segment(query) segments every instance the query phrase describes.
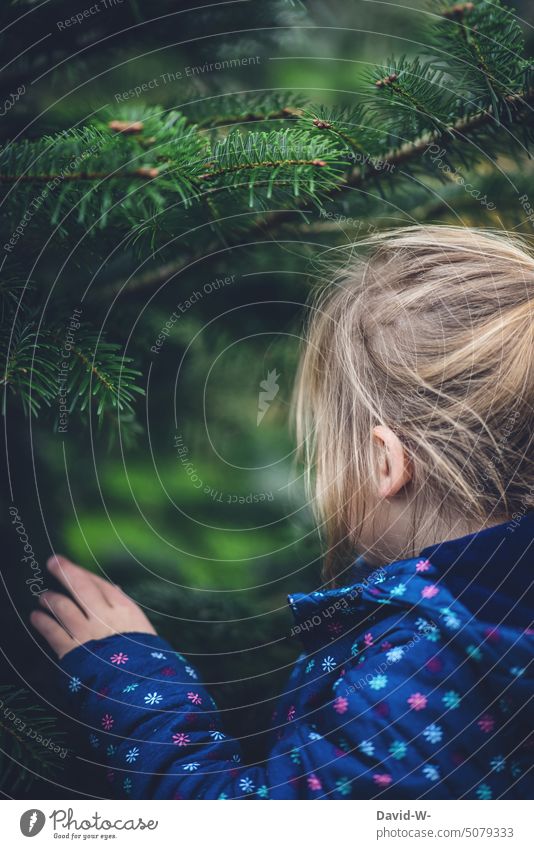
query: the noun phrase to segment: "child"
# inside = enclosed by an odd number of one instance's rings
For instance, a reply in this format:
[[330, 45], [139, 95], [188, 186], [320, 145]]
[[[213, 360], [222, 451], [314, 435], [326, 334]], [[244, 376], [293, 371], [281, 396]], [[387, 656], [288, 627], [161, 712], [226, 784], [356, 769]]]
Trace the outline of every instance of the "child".
[[90, 759], [106, 765], [110, 782], [95, 790], [98, 795], [183, 799], [524, 798], [531, 794], [532, 738], [529, 747], [532, 635], [527, 603], [534, 549], [534, 262], [518, 239], [455, 227], [413, 227], [373, 238], [371, 257], [352, 264], [314, 305], [298, 378], [296, 405], [299, 442], [303, 442], [320, 524], [328, 541], [327, 584], [321, 591], [289, 597], [303, 649], [274, 717], [268, 759], [264, 765], [241, 765], [239, 741], [226, 737], [214, 703], [190, 664], [157, 636], [141, 609], [115, 586], [58, 556], [48, 566], [69, 593], [44, 593], [31, 622], [61, 658], [62, 687], [70, 699], [69, 711], [85, 725], [94, 750]]

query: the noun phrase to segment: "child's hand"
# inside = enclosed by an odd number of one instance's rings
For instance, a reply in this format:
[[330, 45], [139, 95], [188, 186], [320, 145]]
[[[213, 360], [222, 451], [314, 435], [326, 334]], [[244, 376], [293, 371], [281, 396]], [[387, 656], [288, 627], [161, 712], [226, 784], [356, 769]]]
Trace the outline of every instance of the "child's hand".
[[116, 633], [137, 632], [156, 634], [155, 630], [141, 609], [120, 588], [76, 565], [60, 555], [53, 555], [47, 562], [48, 569], [65, 587], [71, 595], [50, 591], [40, 594], [39, 602], [48, 613], [38, 610], [31, 613], [30, 621], [60, 658], [72, 649], [90, 640], [103, 638]]

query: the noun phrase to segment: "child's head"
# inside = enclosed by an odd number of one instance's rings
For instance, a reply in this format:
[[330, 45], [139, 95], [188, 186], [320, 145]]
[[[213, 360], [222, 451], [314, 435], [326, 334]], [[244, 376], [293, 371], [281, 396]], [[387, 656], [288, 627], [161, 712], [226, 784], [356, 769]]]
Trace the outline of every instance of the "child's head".
[[408, 228], [372, 237], [368, 259], [353, 260], [313, 304], [296, 391], [297, 435], [306, 452], [317, 513], [329, 546], [330, 577], [354, 550], [365, 552], [372, 563], [417, 554], [417, 549], [449, 533], [464, 534], [534, 508], [534, 260], [519, 240], [469, 228], [431, 226]]

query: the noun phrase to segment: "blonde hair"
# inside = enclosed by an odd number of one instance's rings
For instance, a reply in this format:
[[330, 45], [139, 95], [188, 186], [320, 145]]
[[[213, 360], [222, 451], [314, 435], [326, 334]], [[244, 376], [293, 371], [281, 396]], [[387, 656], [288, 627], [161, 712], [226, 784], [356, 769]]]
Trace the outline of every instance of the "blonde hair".
[[410, 487], [421, 514], [433, 510], [436, 515], [461, 515], [475, 526], [534, 507], [534, 259], [520, 239], [501, 233], [453, 226], [415, 226], [382, 233], [353, 248], [370, 249], [370, 255], [351, 260], [313, 303], [297, 380], [295, 402], [297, 438], [304, 450], [310, 494], [328, 546], [326, 573], [330, 579], [352, 557], [368, 506], [369, 482], [373, 476], [372, 428], [387, 424], [402, 441], [414, 471]]

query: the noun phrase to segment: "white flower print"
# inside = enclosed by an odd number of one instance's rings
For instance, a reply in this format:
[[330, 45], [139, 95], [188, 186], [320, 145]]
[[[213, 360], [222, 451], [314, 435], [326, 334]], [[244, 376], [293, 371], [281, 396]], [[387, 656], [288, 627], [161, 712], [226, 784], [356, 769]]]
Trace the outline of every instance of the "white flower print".
[[195, 771], [199, 768], [200, 764], [201, 763], [195, 762], [190, 762], [183, 765], [183, 770], [191, 772]]
[[439, 610], [443, 617], [443, 621], [446, 627], [452, 630], [457, 630], [461, 624], [460, 620], [456, 614], [448, 608], [446, 607]]
[[254, 792], [254, 785], [250, 778], [244, 776], [239, 782], [239, 786], [242, 791], [246, 793]]
[[72, 677], [69, 682], [69, 690], [75, 693], [77, 692], [81, 689], [82, 683], [79, 677]]
[[166, 655], [159, 651], [155, 651], [151, 653], [151, 657], [155, 658], [156, 659], [166, 659]]
[[365, 740], [358, 745], [358, 747], [362, 753], [368, 756], [372, 756], [374, 754], [375, 748], [374, 744], [371, 741]]
[[390, 593], [391, 596], [395, 597], [399, 597], [403, 595], [406, 591], [406, 585], [402, 582], [397, 585], [391, 588]]
[[401, 660], [404, 652], [404, 647], [395, 647], [386, 652], [386, 656], [387, 660], [392, 663], [397, 662]]
[[322, 660], [322, 669], [326, 672], [330, 672], [334, 670], [336, 665], [335, 660], [332, 656], [329, 655]]
[[210, 731], [209, 734], [212, 738], [213, 740], [218, 741], [225, 739], [225, 735], [223, 732], [215, 730], [216, 731]]
[[145, 697], [144, 695], [144, 700], [146, 704], [153, 705], [157, 704], [162, 701], [162, 696], [156, 692], [152, 693], [148, 693]]
[[122, 692], [125, 693], [129, 693], [134, 691], [139, 685], [138, 683], [133, 683], [128, 685], [124, 688]]
[[185, 665], [185, 670], [189, 676], [196, 680], [198, 679], [198, 676], [196, 672], [192, 667], [187, 665], [186, 667]]
[[428, 742], [435, 744], [439, 743], [442, 740], [443, 734], [441, 727], [433, 723], [425, 727], [423, 731], [423, 735]]
[[125, 778], [123, 783], [123, 787], [126, 793], [130, 794], [132, 787], [132, 781], [129, 777]]
[[311, 731], [308, 736], [309, 740], [314, 741], [316, 741], [322, 739], [322, 735], [316, 732]]
[[431, 781], [437, 781], [440, 777], [439, 771], [437, 767], [429, 764], [424, 767], [422, 771], [424, 776]]
[[128, 750], [125, 757], [126, 761], [130, 764], [135, 762], [139, 755], [139, 751], [140, 751], [138, 747], [133, 747]]

